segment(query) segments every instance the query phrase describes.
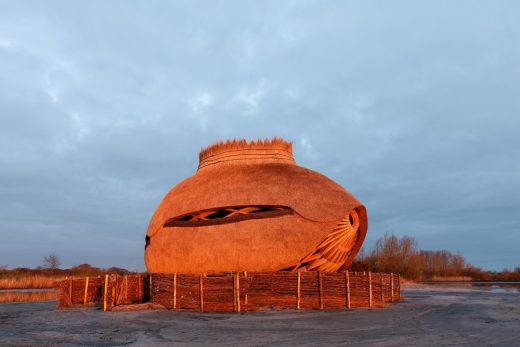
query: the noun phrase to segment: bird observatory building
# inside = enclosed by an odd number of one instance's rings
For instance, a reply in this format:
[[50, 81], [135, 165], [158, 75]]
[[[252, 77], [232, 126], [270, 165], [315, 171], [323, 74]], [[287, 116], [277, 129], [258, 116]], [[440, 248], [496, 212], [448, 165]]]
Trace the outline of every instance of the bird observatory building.
[[[134, 278], [107, 275], [103, 288], [103, 302], [105, 309], [136, 302], [148, 301], [176, 310], [225, 311], [253, 311], [269, 309], [332, 309], [381, 306], [400, 298], [400, 279], [398, 275], [366, 272], [352, 272], [348, 270], [364, 241], [368, 226], [366, 208], [351, 193], [324, 175], [298, 165], [294, 160], [291, 143], [278, 138], [256, 141], [234, 140], [213, 144], [200, 152], [198, 168], [193, 176], [187, 178], [172, 188], [160, 203], [150, 222], [145, 239], [145, 261], [148, 275]], [[70, 302], [64, 289], [64, 304], [75, 303], [72, 281], [69, 285]], [[87, 302], [88, 292], [85, 288], [84, 297]]]
[[151, 273], [175, 273], [208, 274], [230, 272], [322, 271], [326, 273], [333, 273], [347, 270], [362, 244], [367, 230], [367, 216], [365, 208], [355, 197], [335, 182], [316, 172], [297, 165], [293, 157], [291, 143], [276, 138], [272, 140], [250, 142], [234, 140], [215, 144], [200, 152], [197, 172], [174, 187], [161, 202], [150, 223], [146, 238], [145, 257], [147, 269]]

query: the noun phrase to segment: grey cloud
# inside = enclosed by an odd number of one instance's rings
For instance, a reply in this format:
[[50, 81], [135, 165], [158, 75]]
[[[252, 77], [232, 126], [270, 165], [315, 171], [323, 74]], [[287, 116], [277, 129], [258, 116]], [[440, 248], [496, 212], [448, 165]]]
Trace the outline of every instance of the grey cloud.
[[517, 2], [502, 1], [486, 3], [440, 1], [379, 3], [305, 2], [192, 2], [183, 4], [164, 2], [5, 2], [0, 3], [0, 236], [0, 263], [15, 266], [37, 266], [45, 254], [57, 252], [66, 266], [86, 262], [101, 266], [115, 265], [143, 269], [143, 237], [151, 214], [169, 188], [196, 170], [198, 149], [224, 138], [282, 136], [294, 141], [297, 162], [328, 175], [358, 196], [368, 207], [370, 222], [367, 246], [387, 230], [416, 237], [423, 248], [443, 248], [461, 252], [474, 264], [493, 269], [520, 265], [520, 259], [512, 247], [519, 242], [519, 140], [520, 12]]

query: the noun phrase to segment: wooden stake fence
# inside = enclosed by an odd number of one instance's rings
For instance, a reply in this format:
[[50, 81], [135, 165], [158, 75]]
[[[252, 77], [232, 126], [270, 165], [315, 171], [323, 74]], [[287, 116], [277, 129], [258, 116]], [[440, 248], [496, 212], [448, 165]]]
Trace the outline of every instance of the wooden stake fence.
[[286, 272], [254, 273], [202, 274], [198, 275], [180, 274], [124, 275], [108, 275], [101, 277], [69, 278], [59, 283], [60, 291], [59, 307], [90, 304], [99, 305], [105, 310], [110, 310], [115, 306], [143, 302], [149, 298], [152, 303], [161, 305], [174, 310], [196, 310], [202, 312], [232, 312], [253, 311], [269, 309], [348, 309], [360, 307], [382, 307], [389, 303], [401, 299], [400, 275], [367, 272], [363, 273], [351, 272], [337, 273], [305, 272]]

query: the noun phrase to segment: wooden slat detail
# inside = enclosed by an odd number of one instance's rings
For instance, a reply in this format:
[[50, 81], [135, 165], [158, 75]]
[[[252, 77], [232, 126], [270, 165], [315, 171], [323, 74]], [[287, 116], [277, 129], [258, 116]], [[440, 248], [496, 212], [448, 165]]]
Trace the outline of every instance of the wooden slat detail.
[[337, 272], [346, 262], [350, 255], [359, 235], [359, 215], [354, 209], [345, 217], [339, 223], [311, 253], [304, 257], [296, 264], [290, 267], [291, 271], [307, 270], [308, 271], [323, 271], [329, 273]]

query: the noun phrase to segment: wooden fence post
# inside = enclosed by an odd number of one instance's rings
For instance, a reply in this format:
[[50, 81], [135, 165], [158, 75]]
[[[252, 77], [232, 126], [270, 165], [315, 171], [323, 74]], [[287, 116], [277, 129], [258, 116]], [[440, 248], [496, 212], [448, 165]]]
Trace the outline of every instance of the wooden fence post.
[[[244, 303], [246, 307], [245, 309], [247, 312], [248, 308], [247, 309], [248, 301], [248, 294], [246, 294], [244, 296]], [[244, 271], [244, 276], [246, 280], [248, 276], [247, 275], [247, 271]], [[247, 291], [245, 292], [247, 293]]]
[[349, 310], [351, 308], [350, 295], [350, 281], [348, 269], [345, 273], [346, 291], [346, 305]]
[[322, 276], [322, 272], [320, 271], [318, 271], [318, 275], [319, 289], [319, 296], [320, 308], [322, 311], [324, 307], [323, 300], [323, 293]]
[[383, 305], [385, 301], [384, 298], [384, 274], [382, 273], [380, 273], [380, 279], [381, 295], [381, 302]]
[[240, 289], [239, 276], [239, 272], [232, 274], [233, 282], [234, 306], [234, 311], [239, 313], [241, 309], [240, 304]]
[[239, 272], [237, 272], [236, 277], [236, 283], [237, 301], [237, 309], [239, 313], [241, 311], [240, 300], [240, 281], [239, 276], [240, 278]]
[[373, 303], [372, 290], [372, 286], [371, 273], [369, 270], [368, 274], [368, 278], [369, 286], [368, 285], [369, 291], [369, 308], [372, 308]]
[[104, 296], [103, 294], [103, 310], [106, 311], [107, 311], [107, 298], [108, 280], [108, 275], [109, 274], [105, 275]]
[[232, 273], [233, 291], [233, 308], [234, 312], [237, 312], [237, 308], [236, 291], [236, 277], [234, 272]]
[[391, 302], [394, 302], [394, 282], [393, 273], [394, 272], [390, 273], [391, 289]]
[[177, 281], [177, 275], [178, 274], [174, 273], [173, 284], [173, 309], [176, 309], [176, 299]]
[[203, 274], [199, 275], [199, 289], [200, 307], [200, 312], [204, 312], [204, 307], [203, 290]]
[[[150, 272], [149, 277], [149, 302], [153, 301], [152, 300], [152, 275]], [[143, 300], [144, 302], [144, 297]]]
[[84, 296], [84, 300], [83, 304], [85, 305], [87, 302], [88, 290], [89, 278], [87, 275], [85, 283]]
[[297, 309], [300, 309], [300, 302], [301, 298], [300, 294], [301, 288], [301, 273], [299, 270], [297, 273]]
[[173, 307], [174, 311], [177, 306], [177, 274], [175, 271], [173, 274]]

